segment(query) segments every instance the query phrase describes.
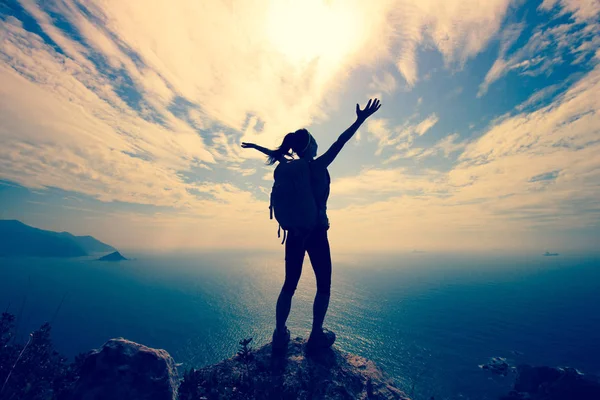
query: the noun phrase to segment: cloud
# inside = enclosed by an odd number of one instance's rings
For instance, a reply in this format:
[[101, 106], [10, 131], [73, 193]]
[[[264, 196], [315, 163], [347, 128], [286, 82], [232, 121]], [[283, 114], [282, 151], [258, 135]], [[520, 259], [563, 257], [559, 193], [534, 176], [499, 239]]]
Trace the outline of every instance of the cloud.
[[[309, 1], [301, 8], [265, 7], [262, 1], [236, 3], [235, 10], [225, 1], [201, 5], [193, 0], [182, 0], [168, 6], [158, 1], [139, 3], [115, 1], [91, 1], [84, 4], [71, 1], [36, 2], [25, 0], [19, 3], [36, 24], [25, 29], [16, 16], [7, 16], [2, 26], [2, 84], [7, 101], [3, 110], [7, 128], [2, 135], [4, 150], [15, 164], [4, 164], [3, 177], [33, 188], [51, 184], [69, 191], [77, 187], [98, 199], [179, 205], [192, 201], [180, 176], [198, 168], [208, 168], [217, 161], [233, 164], [226, 170], [247, 173], [246, 159], [258, 159], [258, 153], [237, 151], [238, 140], [261, 141], [267, 145], [276, 143], [291, 128], [327, 118], [324, 108], [337, 101], [334, 97], [352, 69], [362, 65], [373, 65], [389, 57], [414, 60], [399, 69], [413, 84], [417, 77], [415, 52], [419, 45], [431, 43], [441, 51], [449, 65], [460, 64], [481, 50], [504, 14], [507, 1], [488, 1], [484, 7], [464, 6], [462, 2], [447, 2], [441, 7], [434, 2], [381, 1], [376, 4]], [[312, 42], [292, 36], [309, 34], [280, 25], [311, 10], [316, 34]], [[389, 72], [372, 84], [389, 94], [398, 86]], [[169, 190], [153, 190], [164, 182], [169, 182]], [[128, 189], [120, 191], [109, 190], [112, 184]], [[63, 153], [63, 162], [49, 159]], [[35, 115], [45, 115], [44, 121], [36, 121]], [[28, 156], [33, 164], [23, 165]], [[179, 193], [170, 187], [178, 183]], [[369, 57], [362, 55], [367, 48]]]
[[401, 194], [423, 192], [423, 193], [434, 194], [438, 193], [437, 189], [441, 187], [439, 179], [443, 179], [443, 174], [432, 170], [428, 170], [421, 174], [412, 174], [405, 168], [390, 169], [372, 168], [368, 168], [361, 171], [358, 176], [336, 179], [332, 184], [332, 193], [341, 196], [365, 196], [372, 200], [376, 199], [380, 194]]
[[368, 119], [366, 129], [368, 136], [369, 134], [369, 139], [375, 138], [378, 143], [378, 147], [375, 154], [379, 155], [385, 147], [395, 144], [394, 132], [389, 126], [389, 120], [380, 118], [381, 119]]
[[[252, 54], [247, 53], [246, 33], [232, 28], [253, 29], [255, 21], [246, 17], [239, 26], [237, 16], [220, 3], [201, 10], [194, 1], [179, 6], [191, 7], [190, 16], [183, 16], [180, 7], [169, 10], [146, 4], [140, 9], [117, 2], [89, 2], [78, 7], [73, 2], [38, 3], [23, 1], [24, 10], [36, 20], [41, 30], [27, 31], [18, 19], [8, 16], [1, 26], [0, 69], [0, 117], [3, 122], [0, 132], [0, 176], [31, 188], [53, 187], [84, 194], [105, 202], [122, 202], [200, 210], [210, 210], [214, 203], [263, 204], [247, 192], [241, 191], [225, 200], [217, 196], [219, 186], [199, 170], [220, 169], [246, 177], [255, 173], [245, 162], [248, 158], [262, 158], [259, 154], [240, 150], [237, 142], [243, 134], [265, 135], [266, 127], [311, 120], [317, 99], [325, 93], [329, 74], [339, 71], [340, 65], [294, 71], [276, 51], [256, 48], [263, 46], [263, 30], [257, 30]], [[214, 23], [232, 36], [219, 35], [218, 43], [210, 31]], [[234, 41], [234, 48], [221, 46], [226, 39]], [[56, 15], [61, 15], [61, 24], [55, 24]], [[200, 12], [198, 21], [192, 17]]]
[[504, 59], [507, 53], [518, 39], [524, 27], [522, 23], [517, 24], [510, 24], [502, 31], [500, 39], [500, 48], [498, 57], [486, 75], [484, 81], [481, 85], [479, 90], [478, 97], [486, 93], [490, 84], [498, 79], [505, 74], [509, 63]]
[[402, 130], [401, 136], [405, 135], [406, 136], [413, 136], [413, 133], [419, 136], [421, 136], [434, 126], [439, 120], [435, 114], [432, 114], [424, 120], [420, 122], [420, 123], [413, 127], [409, 127]]
[[250, 176], [256, 173], [257, 170], [254, 168], [242, 168], [238, 166], [232, 165], [230, 166], [228, 166], [227, 169], [239, 172], [242, 176]]
[[[86, 112], [90, 124], [102, 124], [102, 132], [94, 135], [120, 140], [122, 151], [155, 160], [158, 153], [178, 163], [174, 168], [189, 169], [193, 156], [206, 163], [214, 162], [213, 158], [234, 157], [233, 162], [257, 156], [251, 152], [236, 153], [234, 149], [242, 135], [272, 143], [291, 127], [308, 124], [314, 118], [323, 118], [322, 104], [328, 105], [324, 95], [339, 86], [349, 65], [362, 63], [354, 53], [371, 34], [354, 37], [362, 32], [355, 19], [361, 11], [348, 13], [337, 4], [328, 10], [346, 23], [338, 26], [337, 35], [346, 35], [343, 41], [336, 37], [317, 37], [322, 42], [334, 40], [336, 48], [323, 48], [295, 66], [276, 41], [284, 32], [270, 32], [264, 28], [273, 22], [273, 17], [260, 1], [239, 3], [233, 11], [226, 2], [212, 2], [208, 5], [183, 0], [167, 7], [160, 2], [139, 4], [114, 1], [79, 4], [70, 1], [36, 3], [28, 0], [21, 3], [24, 9], [39, 25], [39, 29], [29, 26], [34, 32], [27, 31], [15, 17], [7, 16], [2, 28], [4, 40], [0, 53], [3, 64], [45, 91], [45, 98], [53, 98], [56, 106], [46, 103], [46, 119], [61, 118], [61, 104]], [[4, 78], [22, 86], [14, 92], [23, 92], [32, 86], [7, 73]], [[61, 121], [64, 131], [80, 131], [84, 120], [80, 118], [81, 124], [69, 127], [66, 120]], [[25, 108], [33, 114], [39, 113], [34, 102]], [[21, 130], [34, 131], [40, 127], [22, 125]], [[210, 131], [216, 128], [222, 132], [215, 139]], [[65, 138], [67, 148], [72, 143], [62, 134], [52, 139]], [[252, 123], [256, 127], [260, 120], [261, 130], [248, 129]], [[79, 135], [78, 142], [89, 139], [89, 135]], [[126, 122], [118, 121], [121, 113]], [[218, 41], [213, 32], [219, 32]]]
[[[373, 80], [368, 87], [373, 90], [391, 95], [396, 89], [398, 85], [396, 80], [392, 74], [388, 72], [383, 72], [381, 79], [378, 75], [373, 76]], [[372, 97], [377, 97], [376, 95]]]
[[[438, 143], [440, 151], [453, 152], [465, 147], [456, 164], [446, 170], [428, 170], [416, 173], [406, 168], [365, 169], [358, 176], [335, 179], [332, 186], [331, 222], [337, 228], [332, 231], [332, 242], [337, 240], [378, 251], [402, 248], [409, 250], [415, 246], [435, 250], [471, 250], [475, 248], [518, 248], [538, 251], [548, 245], [558, 248], [593, 247], [592, 238], [576, 244], [566, 238], [575, 229], [598, 229], [600, 225], [600, 209], [596, 206], [600, 194], [600, 160], [597, 156], [600, 149], [600, 66], [592, 70], [552, 102], [531, 112], [521, 112], [496, 120], [481, 136], [466, 143], [455, 143], [456, 136], [450, 135]], [[353, 198], [349, 205], [340, 198]], [[361, 232], [378, 232], [366, 236]]]
[[577, 57], [572, 62], [576, 64], [584, 62], [600, 47], [600, 42], [596, 33], [600, 28], [600, 24], [591, 17], [600, 15], [600, 6], [594, 7], [589, 2], [559, 1], [545, 1], [539, 8], [548, 11], [560, 4], [560, 14], [568, 13], [573, 15], [576, 20], [552, 26], [544, 25], [536, 28], [525, 45], [508, 55], [524, 28], [523, 24], [510, 24], [502, 31], [500, 49], [498, 57], [486, 75], [479, 88], [477, 96], [480, 97], [486, 94], [491, 84], [503, 77], [511, 71], [515, 71], [521, 75], [537, 76], [543, 74], [550, 74], [556, 66], [565, 63], [568, 57]]
[[465, 148], [466, 144], [465, 142], [456, 142], [456, 139], [460, 136], [456, 133], [447, 136], [438, 142], [434, 145], [434, 149], [438, 150], [443, 153], [446, 158], [451, 154], [455, 152], [459, 151]]
[[239, 163], [244, 161], [243, 152], [242, 148], [234, 142], [236, 138], [221, 131], [212, 132], [212, 153], [216, 160], [227, 162]]
[[464, 163], [483, 164], [490, 162], [498, 158], [530, 152], [532, 147], [538, 149], [542, 148], [549, 152], [560, 152], [566, 149], [576, 150], [586, 148], [597, 141], [600, 124], [597, 112], [600, 102], [594, 95], [594, 91], [600, 88], [600, 68], [597, 67], [577, 82], [552, 103], [533, 112], [518, 114], [502, 121], [490, 129], [482, 138], [468, 146], [460, 158]]
[[542, 4], [538, 8], [542, 10], [549, 11], [559, 6], [558, 16], [570, 13], [577, 22], [592, 21], [596, 19], [600, 13], [600, 3], [595, 0], [544, 0]]
[[[314, 0], [269, 8], [264, 0], [242, 2], [181, 0], [176, 2], [66, 1], [37, 2], [25, 0], [19, 2], [28, 18], [2, 15], [0, 34], [0, 178], [36, 189], [57, 188], [105, 203], [152, 206], [147, 213], [113, 212], [101, 224], [103, 229], [136, 246], [262, 246], [257, 232], [272, 234], [267, 205], [269, 188], [261, 178], [272, 182], [272, 168], [260, 168], [264, 158], [259, 152], [239, 148], [239, 141], [255, 141], [268, 146], [278, 145], [284, 134], [298, 127], [326, 122], [336, 111], [352, 73], [364, 67], [373, 78], [369, 89], [392, 95], [402, 84], [393, 72], [373, 72], [374, 67], [395, 67], [410, 87], [421, 79], [418, 55], [424, 48], [440, 51], [446, 68], [456, 70], [485, 49], [498, 32], [510, 2], [498, 0], [485, 2], [384, 0], [379, 2]], [[365, 231], [426, 238], [453, 232], [457, 242], [492, 240], [494, 232], [507, 241], [523, 239], [514, 233], [542, 226], [582, 226], [598, 223], [592, 199], [597, 197], [597, 102], [592, 94], [598, 89], [596, 72], [590, 73], [546, 107], [537, 109], [541, 99], [555, 95], [550, 87], [537, 93], [513, 113], [494, 121], [481, 138], [461, 142], [457, 132], [440, 139], [430, 148], [413, 147], [418, 137], [437, 129], [438, 115], [430, 109], [420, 121], [415, 115], [400, 125], [390, 118], [372, 119], [362, 128], [363, 140], [376, 142], [376, 154], [419, 159], [436, 155], [448, 158], [461, 152], [457, 164], [445, 170], [388, 168], [364, 168], [358, 176], [335, 179], [332, 188], [332, 237], [344, 238], [347, 248], [362, 248], [371, 240], [378, 247], [395, 248], [395, 241], [374, 235], [365, 239], [357, 236]], [[586, 63], [599, 46], [591, 22], [592, 8], [564, 1], [543, 3], [542, 9], [568, 9], [575, 20], [535, 31], [523, 49], [513, 49], [522, 28], [517, 24], [502, 31], [503, 52], [484, 83], [486, 88], [511, 70], [530, 74], [545, 73], [569, 51], [575, 63]], [[318, 11], [309, 31], [288, 28], [306, 11]], [[547, 53], [549, 39], [556, 42], [558, 51]]]
[[[345, 72], [349, 65], [361, 63], [364, 58], [358, 58], [356, 53], [373, 34], [365, 31], [356, 19], [360, 15], [360, 2], [347, 9], [334, 2], [328, 8], [321, 2], [311, 0], [300, 6], [262, 1], [239, 2], [232, 8], [228, 2], [217, 1], [202, 5], [192, 0], [181, 0], [174, 4], [166, 5], [159, 1], [141, 4], [116, 1], [90, 3], [89, 7], [105, 35], [120, 44], [142, 62], [142, 69], [154, 72], [171, 90], [171, 96], [180, 96], [190, 103], [199, 106], [209, 118], [235, 130], [241, 130], [250, 114], [265, 122], [262, 140], [272, 141], [281, 132], [290, 131], [290, 126], [303, 125], [315, 118], [325, 117], [319, 105], [328, 102], [324, 95], [344, 81]], [[138, 77], [141, 85], [150, 86], [148, 79], [135, 72], [136, 65], [129, 65], [127, 53], [111, 52], [115, 63], [126, 65], [130, 75]], [[312, 26], [310, 32], [288, 28], [301, 12], [312, 12], [319, 14], [311, 16]], [[84, 39], [93, 43], [98, 36], [95, 32], [83, 31]], [[72, 20], [81, 21], [83, 16], [71, 13]], [[332, 30], [325, 28], [333, 22], [337, 21]], [[214, 32], [219, 32], [217, 41]]]
[[447, 158], [454, 153], [463, 150], [467, 145], [466, 141], [460, 142], [455, 141], [460, 137], [456, 132], [447, 136], [437, 142], [432, 146], [428, 148], [423, 148], [417, 147], [411, 148], [393, 155], [387, 159], [383, 161], [383, 164], [387, 164], [400, 159], [409, 158], [413, 158], [417, 160], [421, 160], [427, 157], [434, 156], [440, 154]]
[[[0, 117], [3, 121], [0, 131], [0, 152], [2, 160], [2, 177], [32, 188], [54, 187], [84, 193], [105, 201], [123, 201], [149, 204], [183, 206], [189, 197], [185, 192], [185, 187], [176, 172], [205, 163], [214, 163], [214, 158], [205, 148], [202, 138], [186, 127], [172, 131], [143, 120], [133, 114], [112, 108], [101, 98], [91, 93], [78, 81], [62, 71], [55, 71], [56, 66], [43, 50], [29, 48], [36, 62], [27, 70], [41, 83], [36, 84], [27, 80], [12, 70], [0, 66]], [[48, 77], [54, 77], [50, 82], [41, 82]], [[4, 46], [9, 52], [13, 49], [9, 46]], [[62, 67], [69, 71], [70, 65]], [[82, 73], [76, 69], [73, 74]]]
[[393, 30], [392, 34], [398, 39], [397, 44], [400, 50], [396, 58], [396, 66], [407, 82], [409, 86], [414, 86], [418, 79], [418, 65], [417, 52], [419, 47], [424, 44], [437, 48], [443, 56], [446, 66], [458, 69], [462, 67], [469, 58], [473, 57], [483, 50], [489, 41], [497, 32], [507, 11], [510, 1], [506, 0], [493, 0], [484, 2], [470, 1], [445, 1], [427, 0], [416, 2], [408, 0], [395, 1], [390, 11]]
[[404, 150], [410, 147], [416, 137], [423, 135], [433, 127], [439, 120], [435, 112], [417, 124], [410, 124], [410, 119], [403, 124], [393, 127], [389, 127], [389, 121], [386, 119], [371, 119], [367, 121], [367, 131], [371, 140], [376, 139], [378, 146], [375, 155], [381, 155], [384, 149], [391, 146], [395, 146], [399, 150]]
[[541, 102], [559, 91], [565, 86], [564, 83], [557, 83], [559, 84], [550, 85], [538, 90], [532, 95], [524, 102], [518, 105], [516, 108], [518, 111], [522, 111], [534, 106], [539, 106]]

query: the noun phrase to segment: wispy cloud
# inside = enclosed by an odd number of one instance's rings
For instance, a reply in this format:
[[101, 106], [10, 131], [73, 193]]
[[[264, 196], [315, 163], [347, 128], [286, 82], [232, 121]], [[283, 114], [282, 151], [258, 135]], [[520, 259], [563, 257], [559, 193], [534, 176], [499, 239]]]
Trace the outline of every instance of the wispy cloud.
[[[398, 85], [396, 80], [392, 74], [386, 71], [382, 75], [381, 77], [377, 75], [373, 76], [373, 81], [369, 84], [369, 88], [373, 90], [378, 92], [382, 92], [390, 95], [397, 89]], [[376, 95], [372, 97], [377, 97]]]
[[375, 155], [381, 155], [384, 149], [390, 146], [394, 146], [399, 150], [405, 150], [411, 146], [415, 138], [423, 135], [433, 127], [439, 120], [436, 114], [432, 114], [417, 124], [411, 124], [410, 120], [403, 124], [393, 127], [389, 127], [389, 121], [385, 119], [372, 119], [367, 122], [367, 131], [371, 139], [376, 139], [378, 146]]
[[460, 69], [468, 59], [476, 55], [485, 48], [488, 42], [497, 32], [507, 11], [510, 1], [506, 0], [493, 0], [484, 2], [458, 1], [445, 1], [427, 0], [416, 2], [405, 0], [394, 2], [394, 7], [391, 11], [395, 34], [399, 39], [398, 44], [401, 50], [396, 58], [396, 66], [407, 82], [409, 86], [414, 86], [419, 78], [417, 50], [420, 44], [430, 44], [439, 50], [443, 56], [447, 66]]
[[447, 136], [437, 142], [432, 146], [426, 148], [420, 147], [413, 147], [397, 153], [382, 162], [384, 164], [388, 164], [394, 161], [402, 159], [412, 158], [419, 160], [440, 154], [447, 158], [452, 154], [463, 150], [467, 145], [466, 141], [458, 142], [459, 134], [455, 133]]
[[[596, 1], [582, 2], [568, 1], [560, 1], [561, 13], [568, 13], [574, 15], [574, 21], [551, 26], [547, 25], [536, 28], [524, 46], [511, 52], [511, 48], [519, 37], [524, 27], [522, 23], [509, 25], [502, 32], [500, 49], [498, 57], [486, 75], [479, 88], [478, 98], [488, 92], [489, 86], [512, 70], [522, 75], [534, 76], [551, 73], [556, 66], [566, 62], [566, 57], [577, 57], [571, 62], [580, 63], [591, 56], [600, 45], [597, 33], [600, 28], [600, 24], [592, 18], [600, 15], [600, 7]], [[559, 1], [546, 1], [539, 7], [547, 11], [559, 5]]]
[[231, 165], [227, 167], [227, 169], [238, 172], [243, 176], [250, 176], [256, 173], [257, 170], [254, 168], [242, 168], [238, 166], [232, 165]]
[[508, 67], [508, 63], [505, 59], [507, 53], [520, 36], [523, 29], [523, 24], [511, 24], [504, 28], [500, 38], [500, 48], [498, 57], [486, 75], [484, 81], [480, 86], [478, 97], [479, 97], [486, 93], [490, 84], [498, 79], [506, 73]]
[[524, 102], [518, 105], [516, 108], [519, 112], [533, 107], [539, 106], [542, 101], [553, 95], [559, 91], [564, 87], [564, 83], [559, 83], [547, 86], [537, 91], [532, 95]]
[[574, 18], [577, 22], [592, 21], [596, 20], [600, 12], [600, 3], [595, 0], [544, 0], [542, 4], [538, 7], [542, 10], [549, 11], [555, 8], [558, 8], [558, 17], [568, 13], [572, 14]]

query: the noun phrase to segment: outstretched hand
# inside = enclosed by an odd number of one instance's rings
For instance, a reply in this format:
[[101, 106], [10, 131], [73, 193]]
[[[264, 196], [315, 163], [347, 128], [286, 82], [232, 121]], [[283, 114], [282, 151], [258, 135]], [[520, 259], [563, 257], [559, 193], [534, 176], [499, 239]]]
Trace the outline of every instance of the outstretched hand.
[[372, 99], [369, 99], [368, 103], [367, 104], [363, 110], [360, 109], [359, 104], [356, 105], [356, 112], [358, 119], [362, 120], [363, 121], [365, 120], [373, 114], [379, 109], [381, 105], [380, 101], [376, 98], [375, 99], [372, 103]]
[[246, 142], [242, 142], [241, 145], [242, 148], [255, 148], [256, 145], [253, 143]]

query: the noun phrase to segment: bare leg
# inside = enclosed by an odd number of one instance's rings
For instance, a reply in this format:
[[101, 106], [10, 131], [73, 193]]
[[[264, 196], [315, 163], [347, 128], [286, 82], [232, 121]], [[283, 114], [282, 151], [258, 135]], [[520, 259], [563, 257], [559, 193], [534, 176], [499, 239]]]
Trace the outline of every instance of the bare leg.
[[295, 291], [302, 272], [302, 266], [305, 255], [304, 239], [296, 235], [288, 234], [285, 246], [285, 281], [277, 301], [276, 308], [276, 331], [283, 332], [286, 326], [286, 322], [290, 313], [292, 300]]
[[324, 294], [317, 291], [314, 302], [313, 307], [313, 322], [312, 331], [316, 333], [321, 331], [325, 316], [328, 308], [330, 297], [329, 293]]
[[330, 299], [330, 293], [332, 269], [330, 250], [326, 229], [317, 229], [307, 242], [307, 249], [316, 278], [317, 290], [313, 306], [313, 324], [312, 331], [316, 333], [321, 333], [324, 319], [327, 312]]
[[277, 301], [276, 310], [276, 328], [278, 332], [282, 332], [285, 328], [287, 319], [290, 313], [293, 294], [286, 291], [282, 290]]

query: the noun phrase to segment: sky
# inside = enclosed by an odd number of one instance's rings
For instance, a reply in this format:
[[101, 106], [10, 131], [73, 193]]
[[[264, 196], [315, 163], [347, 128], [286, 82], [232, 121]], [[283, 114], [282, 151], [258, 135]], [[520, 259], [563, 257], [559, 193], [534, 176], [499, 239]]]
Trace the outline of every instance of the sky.
[[333, 252], [460, 251], [581, 252], [595, 249], [600, 241], [600, 8], [599, 0], [487, 1], [449, 0], [328, 0], [217, 0], [123, 1], [119, 0], [57, 1], [10, 0], [0, 3], [0, 219], [16, 219], [40, 228], [94, 236], [121, 249], [156, 251], [234, 249], [281, 251], [275, 220], [269, 220], [269, 195], [273, 181], [273, 169], [257, 151], [239, 147], [243, 140], [275, 149], [287, 133], [306, 127], [318, 142], [321, 155], [356, 118], [355, 106], [377, 96], [382, 108], [363, 125], [329, 168], [332, 180], [328, 211], [331, 224], [329, 235]]

